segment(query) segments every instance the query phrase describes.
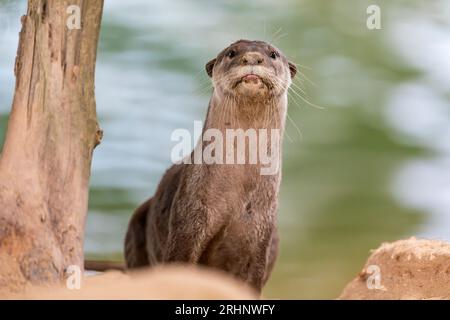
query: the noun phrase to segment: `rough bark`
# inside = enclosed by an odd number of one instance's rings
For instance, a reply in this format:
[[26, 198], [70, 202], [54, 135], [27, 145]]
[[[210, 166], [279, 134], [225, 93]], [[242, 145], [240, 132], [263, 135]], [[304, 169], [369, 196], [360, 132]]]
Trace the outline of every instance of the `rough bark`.
[[[16, 83], [14, 98], [9, 120], [6, 138], [0, 160], [0, 289], [21, 290], [28, 284], [50, 284], [60, 281], [69, 265], [78, 265], [83, 270], [83, 247], [85, 218], [87, 212], [89, 176], [93, 149], [100, 141], [101, 131], [97, 125], [94, 91], [94, 78], [96, 55], [103, 4], [103, 0], [88, 1], [84, 0], [29, 0], [27, 14], [22, 17], [22, 27], [15, 67]], [[69, 15], [66, 11], [69, 5], [78, 5], [81, 9], [81, 29], [69, 29], [66, 24]]]

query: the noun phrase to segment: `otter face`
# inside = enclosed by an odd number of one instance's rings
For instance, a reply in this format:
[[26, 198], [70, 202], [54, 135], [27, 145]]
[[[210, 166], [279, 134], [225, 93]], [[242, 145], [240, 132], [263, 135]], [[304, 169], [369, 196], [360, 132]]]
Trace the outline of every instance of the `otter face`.
[[280, 50], [263, 41], [239, 40], [220, 52], [217, 57], [206, 64], [206, 70], [208, 74], [212, 78], [214, 89], [225, 95], [231, 96], [236, 98], [243, 97], [268, 99], [268, 98], [285, 94], [292, 81], [297, 71], [296, 66], [287, 60]]

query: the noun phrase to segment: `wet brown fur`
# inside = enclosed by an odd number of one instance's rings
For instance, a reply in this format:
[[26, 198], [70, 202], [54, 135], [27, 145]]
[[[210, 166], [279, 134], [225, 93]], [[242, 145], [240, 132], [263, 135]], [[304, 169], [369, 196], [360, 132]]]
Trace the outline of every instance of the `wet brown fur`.
[[[261, 164], [240, 165], [200, 164], [175, 164], [165, 173], [154, 196], [136, 210], [130, 222], [125, 241], [125, 255], [128, 268], [174, 262], [186, 262], [205, 265], [225, 270], [261, 291], [273, 268], [278, 250], [278, 237], [276, 229], [276, 216], [280, 178], [280, 169], [275, 175], [260, 175]], [[287, 60], [281, 52], [265, 42], [241, 40], [232, 44], [206, 65], [206, 71], [212, 77], [214, 89], [210, 103], [204, 129], [215, 128], [223, 131], [228, 128], [280, 129], [282, 135], [287, 109], [287, 89], [296, 71], [295, 66]], [[253, 90], [240, 83], [242, 72], [256, 72], [263, 81], [258, 89]], [[197, 148], [205, 148], [205, 143], [199, 143]]]

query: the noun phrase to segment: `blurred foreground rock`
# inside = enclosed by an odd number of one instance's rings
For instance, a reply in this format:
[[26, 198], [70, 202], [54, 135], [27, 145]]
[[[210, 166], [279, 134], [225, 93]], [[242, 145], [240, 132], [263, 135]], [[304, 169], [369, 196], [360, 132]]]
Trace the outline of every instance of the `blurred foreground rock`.
[[411, 237], [410, 239], [382, 244], [379, 248], [373, 251], [366, 264], [358, 276], [345, 287], [339, 299], [450, 299], [450, 244], [442, 241], [432, 240], [419, 240]]
[[0, 298], [19, 299], [131, 299], [249, 299], [258, 299], [256, 293], [245, 285], [222, 273], [191, 266], [168, 266], [127, 274], [117, 271], [109, 271], [105, 273], [93, 276], [84, 277], [80, 290], [70, 290], [65, 287], [53, 288], [36, 288], [27, 290], [26, 294], [5, 296], [0, 294]]

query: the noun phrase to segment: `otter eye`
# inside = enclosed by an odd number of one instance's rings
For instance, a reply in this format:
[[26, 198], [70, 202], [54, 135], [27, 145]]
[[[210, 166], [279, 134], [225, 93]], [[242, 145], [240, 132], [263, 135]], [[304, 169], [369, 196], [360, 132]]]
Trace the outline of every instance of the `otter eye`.
[[278, 53], [275, 51], [271, 51], [270, 53], [270, 57], [275, 60], [278, 56]]
[[231, 50], [227, 53], [227, 57], [232, 58], [236, 56], [236, 52], [235, 50]]

